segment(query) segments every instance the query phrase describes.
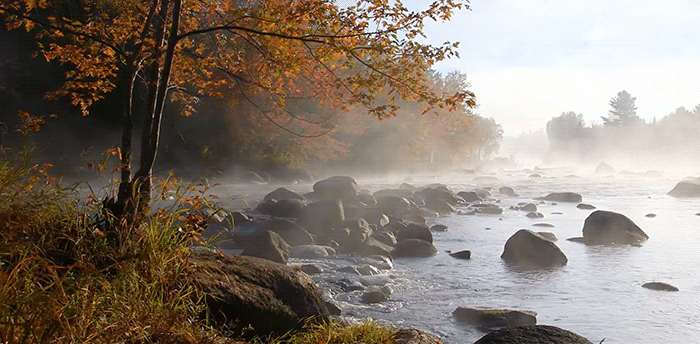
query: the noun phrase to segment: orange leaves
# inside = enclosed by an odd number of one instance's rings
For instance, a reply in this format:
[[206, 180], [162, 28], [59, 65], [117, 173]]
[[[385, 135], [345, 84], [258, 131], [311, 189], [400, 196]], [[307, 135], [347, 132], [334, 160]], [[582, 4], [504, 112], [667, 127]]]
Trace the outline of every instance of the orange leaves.
[[27, 135], [30, 131], [38, 132], [45, 123], [44, 117], [36, 117], [25, 111], [19, 111], [18, 114], [20, 121], [18, 125], [18, 131], [22, 133], [23, 135]]

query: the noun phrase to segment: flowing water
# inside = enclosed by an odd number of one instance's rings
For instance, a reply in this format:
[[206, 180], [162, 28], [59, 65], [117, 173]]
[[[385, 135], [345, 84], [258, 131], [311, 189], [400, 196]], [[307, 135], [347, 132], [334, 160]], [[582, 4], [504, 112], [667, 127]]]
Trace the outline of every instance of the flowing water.
[[[538, 324], [553, 325], [576, 332], [597, 343], [604, 339], [604, 343], [700, 343], [700, 275], [697, 270], [700, 242], [700, 198], [679, 199], [665, 195], [680, 180], [676, 178], [648, 178], [644, 175], [591, 176], [583, 178], [567, 175], [568, 171], [551, 171], [542, 178], [530, 178], [526, 172], [498, 173], [495, 179], [480, 182], [476, 176], [456, 173], [440, 177], [407, 180], [416, 187], [437, 182], [446, 184], [455, 192], [491, 186], [504, 211], [501, 215], [455, 215], [430, 219], [428, 224], [439, 223], [449, 226], [449, 231], [434, 233], [434, 244], [440, 253], [432, 258], [402, 258], [394, 261], [394, 269], [387, 273], [393, 292], [389, 301], [366, 306], [360, 302], [361, 291], [331, 295], [343, 309], [344, 315], [382, 319], [404, 326], [410, 326], [436, 334], [446, 343], [471, 343], [486, 334], [473, 326], [456, 322], [451, 315], [457, 307], [504, 308], [536, 311]], [[578, 210], [576, 203], [536, 204], [544, 219], [525, 218], [525, 212], [507, 209], [512, 205], [554, 192], [569, 191], [581, 194], [584, 202], [603, 210], [619, 212], [629, 217], [649, 235], [650, 239], [640, 247], [625, 246], [619, 247], [587, 246], [565, 240], [580, 236], [584, 220], [593, 210]], [[558, 268], [529, 271], [516, 270], [504, 264], [500, 257], [507, 238], [522, 228], [555, 233], [559, 239], [556, 243], [568, 258], [568, 265]], [[359, 185], [372, 191], [398, 186], [402, 181], [358, 180]], [[680, 292], [664, 292], [645, 289], [640, 285], [653, 281], [663, 281], [679, 287]], [[471, 250], [471, 260], [459, 260], [448, 256], [447, 251]], [[319, 283], [343, 276], [331, 270], [313, 277]], [[502, 186], [511, 186], [520, 197], [501, 197], [496, 190]], [[535, 222], [552, 224], [553, 228], [534, 227]], [[296, 186], [297, 191], [310, 191], [310, 186]], [[657, 217], [647, 217], [651, 212]]]

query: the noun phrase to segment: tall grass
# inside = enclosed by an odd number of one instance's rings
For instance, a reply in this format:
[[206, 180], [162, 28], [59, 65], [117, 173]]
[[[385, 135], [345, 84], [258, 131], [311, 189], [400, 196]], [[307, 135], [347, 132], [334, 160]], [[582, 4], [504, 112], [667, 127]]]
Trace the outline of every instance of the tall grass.
[[116, 246], [105, 233], [105, 215], [97, 202], [87, 202], [73, 191], [56, 186], [43, 168], [30, 163], [28, 151], [0, 159], [0, 343], [202, 343], [223, 341], [198, 318], [204, 310], [193, 287], [187, 280], [188, 272], [186, 238], [178, 230], [178, 214], [162, 212], [148, 219], [135, 228], [111, 227], [123, 237]]

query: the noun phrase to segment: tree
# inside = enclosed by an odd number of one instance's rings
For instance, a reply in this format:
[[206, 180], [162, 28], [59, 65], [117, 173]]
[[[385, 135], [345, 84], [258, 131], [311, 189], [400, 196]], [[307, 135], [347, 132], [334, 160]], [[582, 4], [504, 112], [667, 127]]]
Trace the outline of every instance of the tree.
[[[411, 12], [399, 2], [376, 0], [359, 0], [355, 6], [340, 8], [331, 0], [263, 1], [125, 0], [121, 1], [99, 0], [1, 0], [0, 14], [9, 28], [22, 28], [35, 33], [44, 57], [70, 66], [66, 84], [50, 95], [54, 97], [67, 96], [86, 115], [93, 104], [115, 94], [113, 107], [120, 109], [123, 129], [120, 151], [121, 182], [113, 211], [120, 214], [144, 212], [150, 203], [152, 169], [158, 149], [160, 131], [165, 100], [169, 98], [181, 104], [184, 114], [193, 113], [199, 96], [223, 97], [227, 92], [235, 91], [255, 105], [254, 94], [261, 94], [282, 109], [288, 99], [309, 98], [346, 110], [353, 105], [363, 106], [371, 114], [379, 118], [394, 116], [398, 108], [396, 99], [416, 100], [425, 104], [424, 112], [437, 108], [475, 105], [472, 92], [459, 92], [448, 96], [438, 95], [429, 86], [426, 70], [437, 61], [456, 55], [457, 42], [434, 46], [418, 43], [413, 39], [424, 36], [423, 25], [426, 20], [449, 20], [454, 10], [468, 7], [466, 1], [435, 0], [423, 11]], [[135, 120], [142, 124], [140, 160], [138, 169], [132, 169], [132, 139]], [[145, 105], [137, 106], [133, 95], [140, 85], [145, 91]], [[377, 97], [383, 90], [390, 95], [387, 102], [379, 103]], [[268, 116], [269, 121], [281, 127], [281, 123]]]
[[571, 111], [567, 112], [563, 112], [560, 116], [552, 118], [551, 120], [547, 122], [546, 129], [548, 139], [552, 142], [563, 142], [580, 139], [583, 136], [585, 124], [582, 114], [577, 114], [574, 112]]
[[608, 126], [616, 126], [627, 127], [642, 122], [642, 121], [636, 114], [637, 107], [635, 105], [636, 97], [632, 97], [627, 91], [623, 90], [623, 91], [618, 92], [617, 96], [612, 98], [609, 102], [609, 105], [613, 108], [609, 112], [609, 117], [602, 117], [604, 124]]

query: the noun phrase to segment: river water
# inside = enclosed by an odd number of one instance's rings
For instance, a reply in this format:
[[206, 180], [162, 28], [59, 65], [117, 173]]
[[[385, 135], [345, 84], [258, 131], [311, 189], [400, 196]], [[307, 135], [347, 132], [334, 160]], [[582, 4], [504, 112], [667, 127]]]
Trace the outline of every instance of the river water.
[[[675, 198], [665, 195], [680, 179], [646, 174], [618, 174], [613, 176], [571, 175], [571, 169], [541, 172], [542, 178], [531, 178], [528, 172], [499, 172], [489, 180], [459, 172], [447, 173], [440, 176], [393, 180], [357, 180], [361, 187], [374, 191], [408, 182], [416, 186], [439, 182], [446, 184], [455, 192], [493, 186], [495, 197], [504, 211], [502, 215], [455, 215], [429, 219], [429, 224], [439, 223], [449, 226], [448, 231], [434, 233], [434, 244], [440, 253], [430, 258], [402, 258], [394, 261], [394, 269], [384, 273], [392, 279], [389, 284], [393, 290], [390, 300], [379, 304], [367, 305], [360, 303], [360, 291], [331, 295], [347, 315], [360, 318], [369, 317], [424, 330], [441, 337], [444, 343], [471, 343], [486, 334], [475, 327], [456, 322], [451, 314], [459, 306], [479, 308], [504, 308], [536, 311], [538, 324], [554, 325], [580, 334], [594, 342], [615, 343], [700, 343], [700, 275], [697, 268], [700, 255], [700, 209], [700, 198]], [[543, 219], [528, 219], [525, 212], [507, 209], [512, 205], [554, 192], [575, 191], [583, 196], [583, 201], [600, 209], [622, 213], [629, 217], [649, 235], [650, 239], [640, 247], [625, 246], [619, 247], [586, 246], [565, 239], [581, 236], [584, 220], [593, 210], [578, 210], [575, 203], [537, 204]], [[554, 233], [559, 239], [556, 243], [568, 258], [568, 265], [558, 268], [521, 272], [504, 264], [500, 257], [507, 238], [522, 228]], [[678, 287], [680, 292], [663, 292], [644, 289], [640, 285], [653, 281], [663, 281]], [[331, 269], [313, 277], [319, 282], [344, 277]], [[471, 250], [471, 260], [458, 260], [447, 255], [448, 251]], [[502, 186], [511, 186], [520, 197], [501, 197], [496, 190]], [[311, 185], [288, 187], [299, 192], [311, 191]], [[552, 224], [553, 228], [534, 227], [535, 222]], [[289, 264], [302, 264], [310, 261], [293, 260]], [[277, 186], [269, 186], [269, 192]]]

